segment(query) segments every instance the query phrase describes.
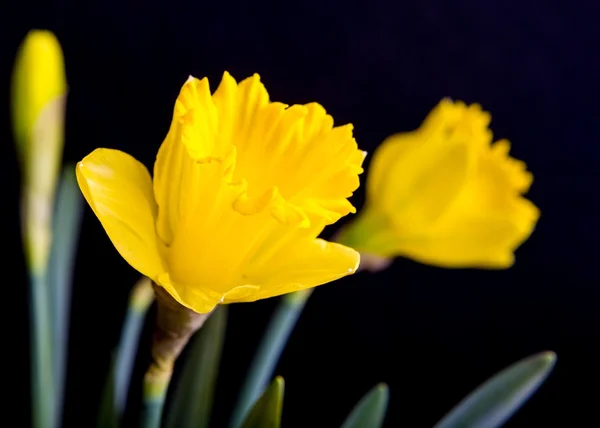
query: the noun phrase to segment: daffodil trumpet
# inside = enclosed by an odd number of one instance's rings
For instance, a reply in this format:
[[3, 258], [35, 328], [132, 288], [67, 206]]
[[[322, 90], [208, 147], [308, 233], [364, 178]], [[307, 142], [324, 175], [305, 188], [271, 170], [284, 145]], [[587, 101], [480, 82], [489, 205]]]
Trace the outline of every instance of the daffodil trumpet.
[[180, 304], [199, 313], [209, 313], [219, 303], [248, 302], [309, 288], [352, 274], [359, 265], [359, 254], [351, 248], [317, 238], [324, 228], [355, 210], [348, 200], [358, 185], [365, 153], [359, 150], [350, 125], [333, 127], [333, 118], [317, 103], [289, 106], [271, 101], [257, 74], [238, 83], [226, 72], [217, 90], [211, 95], [208, 80], [191, 78], [185, 83], [176, 101], [171, 127], [158, 153], [152, 179], [144, 166], [129, 155], [113, 149], [97, 149], [78, 163], [77, 175], [81, 190], [118, 251], [136, 269], [162, 287]]
[[450, 268], [479, 268], [502, 269], [512, 266], [515, 260], [514, 251], [532, 234], [540, 214], [539, 209], [524, 196], [534, 179], [525, 164], [509, 155], [510, 145], [507, 140], [494, 141], [488, 126], [492, 117], [477, 104], [470, 105], [445, 99], [436, 106], [417, 130], [393, 135], [386, 139], [374, 153], [367, 182], [366, 202], [358, 216], [345, 226], [337, 237], [337, 241], [360, 251], [363, 256], [362, 267], [374, 270], [385, 269], [393, 257], [401, 256], [431, 265]]

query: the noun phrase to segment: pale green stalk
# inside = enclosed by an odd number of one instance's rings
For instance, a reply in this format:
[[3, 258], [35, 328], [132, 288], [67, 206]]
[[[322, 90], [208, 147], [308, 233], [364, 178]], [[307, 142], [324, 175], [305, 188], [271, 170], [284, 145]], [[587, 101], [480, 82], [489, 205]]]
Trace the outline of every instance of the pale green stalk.
[[83, 209], [83, 200], [76, 181], [74, 165], [67, 165], [63, 170], [60, 182], [54, 218], [50, 263], [48, 269], [48, 285], [50, 292], [51, 312], [53, 335], [53, 355], [55, 398], [56, 411], [54, 415], [56, 419], [54, 426], [60, 426], [64, 396], [64, 391], [66, 380], [66, 373], [72, 280], [73, 268], [76, 256], [77, 241]]
[[177, 359], [193, 334], [199, 330], [212, 313], [199, 314], [180, 304], [163, 288], [154, 283], [154, 289], [157, 302], [157, 312], [151, 351], [152, 361], [144, 377], [143, 400], [143, 406], [141, 414], [141, 426], [145, 428], [160, 428], [165, 400], [173, 372], [173, 368]]
[[218, 375], [220, 359], [225, 337], [228, 306], [224, 305], [218, 307], [206, 322], [202, 329], [193, 336], [188, 345], [189, 349], [175, 383], [171, 382], [170, 388], [172, 392], [167, 407], [167, 412], [164, 427], [169, 428], [209, 428], [214, 391]]
[[160, 428], [165, 400], [169, 382], [170, 382], [170, 377], [165, 381], [164, 388], [158, 390], [145, 384], [144, 390], [143, 405], [141, 415], [140, 428]]
[[45, 274], [41, 272], [31, 272], [30, 277], [30, 289], [31, 305], [30, 310], [31, 370], [32, 416], [33, 428], [54, 428], [55, 418], [54, 414], [55, 410], [52, 353], [52, 346], [51, 337], [52, 333], [48, 291]]

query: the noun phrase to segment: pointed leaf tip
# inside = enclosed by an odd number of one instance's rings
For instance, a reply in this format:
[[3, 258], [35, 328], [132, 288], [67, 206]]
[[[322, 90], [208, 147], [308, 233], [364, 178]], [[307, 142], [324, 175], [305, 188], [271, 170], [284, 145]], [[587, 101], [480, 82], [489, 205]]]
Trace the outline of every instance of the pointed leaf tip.
[[546, 361], [549, 364], [553, 365], [555, 364], [557, 359], [557, 355], [555, 352], [551, 351], [545, 351], [540, 353], [541, 354], [539, 355], [543, 357], [542, 359]]
[[388, 393], [389, 392], [389, 388], [387, 384], [383, 382], [380, 383], [375, 386], [382, 392], [386, 391], [384, 392]]
[[379, 383], [368, 392], [355, 406], [343, 424], [341, 428], [361, 428], [363, 427], [378, 428], [382, 426], [385, 416], [389, 399], [389, 389], [386, 383]]
[[545, 351], [526, 358], [504, 369], [478, 387], [447, 414], [434, 428], [451, 428], [468, 426], [475, 428], [493, 428], [501, 426], [521, 407], [546, 379], [556, 363], [557, 355], [551, 351]]
[[277, 376], [255, 404], [242, 425], [242, 428], [279, 428], [281, 424], [281, 417], [285, 384], [283, 377]]
[[278, 375], [279, 376], [276, 376], [273, 383], [274, 383], [274, 387], [276, 387], [279, 391], [279, 389], [281, 390], [281, 394], [283, 394], [284, 386], [285, 384], [284, 379], [283, 377]]

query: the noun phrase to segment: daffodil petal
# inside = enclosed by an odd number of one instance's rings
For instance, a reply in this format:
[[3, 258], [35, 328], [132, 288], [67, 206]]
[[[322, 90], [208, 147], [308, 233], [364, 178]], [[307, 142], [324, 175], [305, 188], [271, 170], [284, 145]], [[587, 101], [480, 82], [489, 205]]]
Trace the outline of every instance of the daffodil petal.
[[[466, 144], [457, 143], [451, 145], [435, 154], [427, 150], [420, 150], [420, 158], [418, 162], [429, 167], [427, 172], [422, 172], [415, 180], [411, 180], [410, 201], [407, 205], [399, 208], [404, 210], [408, 221], [416, 223], [431, 224], [438, 220], [447, 210], [465, 185], [471, 169], [471, 152]], [[403, 175], [408, 181], [409, 176], [404, 176], [404, 170], [394, 178], [401, 181]]]
[[429, 236], [424, 236], [406, 239], [398, 242], [397, 253], [418, 261], [444, 267], [455, 268], [475, 267], [486, 268], [508, 268], [514, 263], [514, 250], [532, 234], [536, 219], [535, 215], [536, 209], [532, 205], [530, 221], [527, 225], [499, 217], [473, 217], [465, 216], [448, 224], [441, 230], [437, 230]]
[[[507, 233], [506, 239], [514, 241], [510, 246], [512, 250], [529, 236], [540, 215], [539, 209], [532, 203], [521, 195], [522, 190], [529, 187], [534, 177], [527, 171], [524, 163], [508, 157], [509, 142], [499, 141], [488, 150], [479, 154], [478, 165], [473, 177], [467, 184], [453, 203], [452, 208], [432, 232], [445, 231], [456, 228], [455, 225], [474, 223], [480, 225], [487, 223], [494, 224], [509, 224], [515, 233]], [[484, 218], [485, 222], [479, 221]]]
[[420, 127], [415, 131], [393, 135], [386, 139], [375, 153], [367, 186], [367, 194], [369, 201], [378, 205], [385, 210], [398, 213], [407, 208], [412, 210], [424, 203], [420, 212], [409, 213], [408, 217], [413, 221], [423, 218], [423, 226], [437, 219], [456, 195], [464, 182], [466, 176], [471, 175], [473, 162], [478, 153], [489, 149], [493, 134], [487, 127], [492, 117], [477, 104], [467, 106], [463, 103], [444, 99], [430, 112]]
[[388, 197], [392, 195], [394, 202], [397, 196], [393, 194], [389, 195], [387, 191], [384, 198], [381, 192], [385, 192], [390, 181], [399, 170], [397, 164], [411, 152], [420, 146], [420, 139], [418, 133], [414, 132], [403, 133], [395, 134], [385, 139], [377, 148], [374, 154], [368, 171], [367, 190], [367, 195], [373, 203], [382, 204], [386, 202]]
[[[388, 174], [385, 185], [382, 189], [375, 190], [371, 188], [373, 192], [379, 192], [379, 194], [370, 194], [370, 199], [374, 198], [382, 205], [383, 209], [403, 218], [408, 227], [430, 227], [444, 213], [460, 192], [471, 172], [473, 155], [467, 144], [458, 142], [432, 141], [427, 144], [417, 144], [414, 148], [406, 150], [402, 157], [397, 159]], [[387, 142], [393, 146], [402, 147], [411, 141], [416, 135], [400, 135]], [[384, 155], [399, 156], [395, 151], [383, 151]]]
[[242, 285], [244, 286], [239, 286], [226, 293], [223, 297], [222, 302], [226, 304], [231, 303], [243, 302], [248, 301], [254, 301], [258, 298], [257, 294], [261, 288], [259, 286], [247, 285]]
[[304, 239], [300, 241], [290, 239], [290, 244], [281, 248], [270, 258], [257, 266], [249, 265], [249, 270], [245, 276], [250, 284], [260, 284], [260, 290], [256, 296], [248, 296], [248, 300], [239, 301], [249, 301], [271, 297], [303, 289], [309, 288], [329, 282], [354, 273], [358, 267], [360, 260], [360, 254], [352, 249], [343, 245], [326, 241], [322, 239]]
[[200, 80], [190, 76], [184, 85], [176, 102], [174, 115], [178, 120], [180, 127], [180, 138], [190, 157], [196, 161], [203, 162], [213, 159], [222, 159], [228, 145], [222, 144], [222, 140], [217, 138], [218, 128], [218, 122], [217, 109], [213, 102], [207, 78]]
[[519, 193], [523, 194], [528, 191], [533, 181], [533, 174], [527, 170], [526, 164], [522, 161], [513, 158], [509, 155], [510, 147], [510, 142], [504, 139], [496, 142], [491, 145], [491, 150], [482, 159], [481, 171], [483, 174], [492, 175], [503, 189], [507, 189], [513, 193]]
[[[245, 136], [249, 134], [255, 122], [257, 112], [269, 103], [269, 96], [267, 91], [258, 74], [255, 73], [254, 75], [241, 81], [238, 86], [238, 102], [237, 106], [238, 114], [235, 128], [239, 136]], [[244, 141], [247, 144], [251, 142], [248, 139], [239, 141], [238, 149], [241, 153], [247, 148], [244, 144]]]
[[198, 313], [203, 314], [211, 312], [217, 305], [223, 301], [223, 297], [222, 293], [215, 292], [210, 287], [200, 286], [192, 284], [186, 284], [178, 283], [171, 277], [169, 273], [164, 272], [157, 278], [156, 283], [161, 286], [178, 302], [182, 305]]
[[184, 164], [189, 161], [184, 148], [179, 140], [180, 128], [177, 118], [174, 118], [169, 131], [164, 141], [159, 149], [154, 167], [154, 176], [153, 185], [154, 193], [158, 207], [158, 216], [156, 225], [157, 233], [159, 237], [165, 245], [170, 245], [173, 239], [179, 221], [180, 207], [180, 201], [183, 199], [182, 194], [183, 186], [174, 185], [174, 183], [183, 183], [183, 177], [182, 172]]
[[155, 230], [155, 222], [157, 210], [153, 195], [151, 178], [145, 166], [126, 153], [117, 150], [105, 149], [96, 149], [77, 164], [76, 172], [78, 183], [85, 198], [100, 221], [113, 244], [124, 259], [139, 272], [153, 279], [157, 278], [165, 269], [159, 253]]
[[[383, 141], [374, 154], [369, 173], [367, 188], [368, 195], [373, 195], [374, 202], [383, 203], [390, 200], [390, 204], [396, 204], [396, 200], [402, 200], [406, 197], [401, 190], [410, 186], [411, 181], [403, 184], [402, 179], [398, 180], [394, 177], [406, 167], [405, 176], [415, 175], [421, 167], [427, 167], [429, 163], [422, 163], [423, 159], [427, 159], [427, 153], [418, 156], [418, 151], [424, 146], [434, 144], [446, 135], [439, 130], [446, 124], [455, 121], [459, 112], [464, 109], [464, 105], [455, 108], [449, 100], [444, 99], [429, 113], [419, 128], [415, 131], [398, 133], [390, 136]], [[382, 190], [389, 189], [392, 193], [387, 192], [382, 196]], [[401, 188], [397, 189], [393, 186], [400, 184]], [[395, 205], [390, 206], [395, 209]]]
[[514, 252], [531, 234], [540, 215], [539, 209], [528, 200], [520, 196], [520, 192], [528, 189], [532, 181], [532, 175], [526, 171], [525, 164], [508, 156], [510, 146], [507, 141], [502, 140], [493, 144], [489, 150], [478, 152], [477, 169], [471, 179], [453, 205], [453, 209], [448, 213], [439, 225], [421, 238], [401, 240], [399, 251], [412, 258], [425, 262], [447, 267], [463, 267], [508, 268], [514, 263]]

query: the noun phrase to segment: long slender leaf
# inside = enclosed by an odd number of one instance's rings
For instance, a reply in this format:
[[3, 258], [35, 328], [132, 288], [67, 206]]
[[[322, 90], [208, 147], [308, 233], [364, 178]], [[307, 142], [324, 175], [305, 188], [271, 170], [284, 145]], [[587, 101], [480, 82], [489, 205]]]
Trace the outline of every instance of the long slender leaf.
[[281, 417], [283, 404], [284, 386], [284, 379], [278, 375], [264, 393], [254, 405], [243, 423], [242, 428], [279, 428], [281, 423]]
[[343, 424], [341, 428], [378, 428], [382, 426], [385, 416], [389, 399], [389, 389], [386, 384], [380, 383], [370, 390], [355, 406]]
[[177, 380], [171, 382], [172, 396], [169, 401], [166, 412], [165, 428], [208, 428], [215, 384], [217, 377], [220, 359], [225, 336], [228, 306], [219, 306], [192, 339], [181, 371]]
[[478, 428], [493, 428], [501, 426], [521, 407], [545, 380], [556, 363], [556, 353], [548, 351], [531, 356], [512, 365], [497, 374], [480, 386], [464, 399], [437, 424], [434, 428], [457, 428], [461, 427]]
[[147, 312], [154, 299], [154, 294], [150, 278], [142, 277], [134, 286], [131, 292], [120, 340], [116, 355], [114, 370], [115, 382], [114, 400], [115, 402], [114, 408], [118, 419], [122, 417], [125, 409], [131, 377], [139, 342], [139, 338]]
[[48, 283], [51, 305], [53, 352], [54, 393], [56, 410], [54, 415], [56, 419], [54, 426], [61, 426], [62, 407], [63, 403], [67, 361], [72, 277], [83, 209], [83, 200], [76, 181], [74, 165], [67, 165], [63, 170], [60, 181], [53, 220], [53, 234], [50, 261], [48, 268]]
[[96, 428], [117, 428], [119, 424], [118, 425], [117, 415], [114, 408], [115, 402], [114, 398], [115, 386], [115, 357], [113, 353], [111, 360], [106, 379], [103, 392], [101, 399]]
[[36, 275], [34, 271], [30, 275], [30, 291], [31, 305], [29, 313], [30, 317], [31, 365], [32, 418], [33, 428], [45, 428], [54, 427], [56, 406], [54, 394], [51, 333], [52, 335], [50, 308], [46, 278], [45, 274]]
[[249, 369], [248, 375], [243, 385], [230, 422], [230, 428], [239, 428], [247, 413], [263, 391], [272, 375], [290, 335], [313, 289], [308, 289], [289, 294], [282, 298], [269, 324]]
[[134, 286], [131, 291], [122, 331], [118, 347], [113, 353], [101, 400], [101, 406], [97, 423], [97, 427], [116, 427], [122, 419], [125, 409], [130, 382], [138, 346], [140, 333], [142, 329], [146, 314], [154, 298], [151, 282], [148, 278], [142, 277]]

